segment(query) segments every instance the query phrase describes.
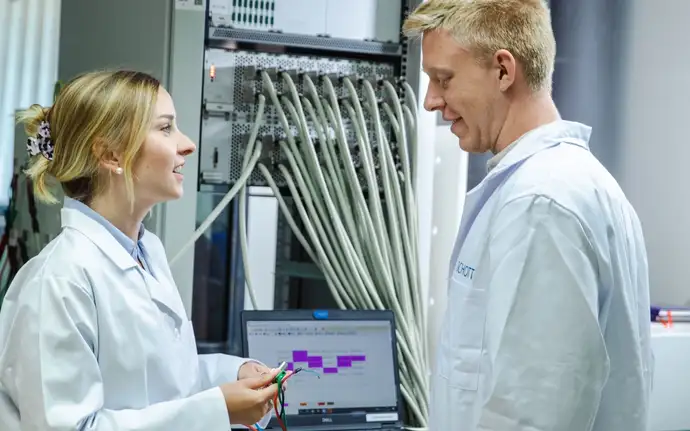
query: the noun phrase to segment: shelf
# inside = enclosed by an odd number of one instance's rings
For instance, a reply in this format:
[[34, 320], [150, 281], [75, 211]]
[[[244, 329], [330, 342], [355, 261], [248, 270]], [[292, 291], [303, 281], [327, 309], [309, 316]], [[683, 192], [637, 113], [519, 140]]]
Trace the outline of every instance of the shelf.
[[265, 31], [260, 31], [219, 27], [209, 27], [208, 45], [213, 47], [226, 48], [234, 42], [280, 46], [312, 50], [362, 54], [375, 56], [402, 57], [402, 49], [400, 44], [383, 42], [354, 40], [317, 36], [311, 36]]
[[276, 264], [275, 274], [278, 276], [284, 276], [316, 280], [326, 280], [323, 274], [314, 263], [304, 262], [289, 261]]

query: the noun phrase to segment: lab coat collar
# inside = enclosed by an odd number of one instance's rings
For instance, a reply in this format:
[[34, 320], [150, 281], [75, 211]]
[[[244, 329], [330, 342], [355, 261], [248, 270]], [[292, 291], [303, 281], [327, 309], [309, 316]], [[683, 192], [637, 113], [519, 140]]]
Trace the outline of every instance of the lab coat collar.
[[64, 197], [64, 208], [76, 209], [85, 214], [103, 226], [129, 253], [136, 261], [138, 254], [138, 242], [140, 242], [145, 232], [145, 228], [142, 222], [138, 234], [137, 242], [134, 241], [113, 225], [113, 224], [100, 214], [85, 204], [75, 199], [68, 197]]
[[592, 128], [580, 123], [562, 120], [558, 120], [539, 127], [528, 132], [519, 138], [514, 147], [505, 156], [491, 172], [490, 175], [497, 174], [501, 171], [523, 161], [541, 151], [562, 143], [577, 145], [589, 151], [589, 141]]
[[[134, 268], [138, 268], [138, 263], [107, 229], [100, 223], [77, 209], [71, 208], [63, 208], [61, 212], [63, 228], [71, 228], [80, 232], [95, 244], [119, 269], [123, 271]], [[180, 327], [186, 320], [186, 314], [181, 301], [177, 300], [179, 294], [175, 290], [174, 281], [168, 278], [165, 271], [158, 262], [157, 256], [151, 256], [150, 263], [153, 267], [153, 271], [158, 274], [159, 280], [141, 270], [145, 284], [152, 298], [166, 314], [172, 317], [176, 328]], [[143, 235], [142, 242], [147, 243], [147, 236]]]
[[108, 230], [102, 225], [77, 209], [65, 207], [61, 211], [62, 227], [75, 229], [83, 234], [102, 250], [105, 255], [109, 258], [122, 270], [133, 268], [137, 266], [136, 261]]
[[496, 189], [525, 161], [530, 157], [541, 151], [562, 143], [577, 145], [589, 151], [588, 143], [592, 128], [579, 123], [560, 120], [544, 125], [525, 134], [516, 141], [513, 147], [479, 184], [466, 195], [461, 224], [452, 256], [454, 262], [471, 227], [486, 201], [490, 198]]

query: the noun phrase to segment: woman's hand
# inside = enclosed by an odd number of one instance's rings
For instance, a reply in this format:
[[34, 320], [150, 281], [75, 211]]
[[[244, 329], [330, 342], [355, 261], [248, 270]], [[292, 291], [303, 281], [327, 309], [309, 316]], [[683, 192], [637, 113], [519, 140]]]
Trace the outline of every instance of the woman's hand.
[[250, 377], [226, 384], [220, 386], [225, 400], [231, 424], [252, 425], [260, 420], [269, 412], [272, 407], [271, 401], [277, 395], [278, 387], [273, 381], [277, 374], [277, 370], [273, 371], [268, 370], [271, 372], [258, 377]]
[[[239, 380], [256, 377], [261, 377], [271, 373], [278, 374], [276, 369], [271, 369], [262, 364], [253, 361], [249, 361], [242, 365], [239, 370], [238, 375]], [[287, 389], [287, 383], [284, 383], [282, 387], [283, 391]], [[291, 374], [291, 372], [287, 372], [286, 377]]]
[[238, 380], [255, 377], [260, 377], [272, 372], [272, 370], [264, 365], [254, 361], [250, 361], [243, 364], [240, 368], [238, 374]]

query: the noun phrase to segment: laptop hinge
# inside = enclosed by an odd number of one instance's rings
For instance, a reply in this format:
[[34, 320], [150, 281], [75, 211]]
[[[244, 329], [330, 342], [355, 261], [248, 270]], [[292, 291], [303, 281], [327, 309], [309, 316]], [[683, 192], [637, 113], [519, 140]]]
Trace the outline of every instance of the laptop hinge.
[[[400, 427], [388, 426], [385, 427], [381, 424], [349, 424], [345, 425], [325, 424], [320, 425], [306, 426], [301, 426], [297, 427], [293, 426], [289, 427], [290, 431], [346, 431], [353, 430], [362, 431], [390, 429], [400, 429]], [[280, 427], [275, 427], [265, 430], [268, 431], [280, 431]]]

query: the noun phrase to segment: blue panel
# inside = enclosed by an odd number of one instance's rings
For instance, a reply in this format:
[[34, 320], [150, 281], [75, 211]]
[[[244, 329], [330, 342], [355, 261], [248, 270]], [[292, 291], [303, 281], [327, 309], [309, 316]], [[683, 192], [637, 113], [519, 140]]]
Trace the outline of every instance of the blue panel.
[[329, 318], [329, 314], [327, 310], [317, 310], [313, 312], [313, 315], [314, 319], [319, 320], [325, 320]]

